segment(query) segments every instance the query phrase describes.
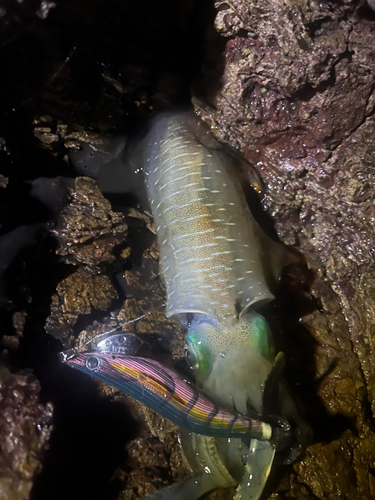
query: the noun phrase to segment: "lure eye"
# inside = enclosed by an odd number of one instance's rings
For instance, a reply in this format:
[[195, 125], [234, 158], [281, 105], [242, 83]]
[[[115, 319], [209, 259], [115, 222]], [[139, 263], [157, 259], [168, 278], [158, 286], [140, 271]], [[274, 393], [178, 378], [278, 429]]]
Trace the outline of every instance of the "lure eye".
[[100, 365], [100, 360], [95, 356], [90, 356], [86, 361], [86, 365], [87, 369], [92, 370], [93, 370], [97, 369]]

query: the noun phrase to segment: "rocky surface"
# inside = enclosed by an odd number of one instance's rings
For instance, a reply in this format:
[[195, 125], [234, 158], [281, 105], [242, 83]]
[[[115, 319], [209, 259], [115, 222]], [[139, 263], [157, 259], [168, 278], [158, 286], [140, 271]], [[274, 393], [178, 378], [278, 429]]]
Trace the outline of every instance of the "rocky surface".
[[123, 257], [129, 254], [130, 249], [124, 247], [127, 234], [127, 227], [123, 214], [112, 212], [110, 203], [103, 196], [93, 180], [83, 177], [78, 177], [75, 182], [75, 187], [71, 193], [71, 201], [60, 213], [60, 218], [57, 228], [53, 230], [59, 242], [57, 253], [62, 256], [67, 264], [73, 264], [80, 267], [58, 284], [56, 292], [51, 299], [51, 314], [47, 319], [46, 330], [55, 337], [64, 340], [64, 345], [68, 346], [72, 343], [69, 339], [73, 334], [73, 327], [81, 315], [88, 315], [95, 310], [106, 311], [114, 299], [119, 297], [107, 274], [101, 274], [105, 268], [116, 260], [114, 249]]
[[28, 499], [36, 475], [41, 471], [44, 452], [48, 446], [48, 442], [52, 428], [52, 415], [53, 409], [51, 403], [43, 404], [39, 401], [40, 383], [30, 374], [21, 374], [13, 375], [4, 367], [0, 367], [0, 435], [1, 443], [0, 466], [0, 497], [4, 500], [24, 500]]
[[113, 299], [118, 297], [116, 292], [107, 275], [94, 275], [82, 269], [79, 269], [57, 285], [57, 294], [52, 296], [51, 301], [51, 314], [48, 318], [46, 325], [46, 330], [52, 334], [55, 338], [66, 339], [73, 333], [72, 327], [76, 324], [77, 320], [80, 315], [89, 315], [94, 309], [106, 311], [110, 305]]
[[[373, 496], [374, 487], [373, 460], [373, 417], [375, 409], [374, 346], [375, 284], [374, 175], [375, 159], [373, 143], [374, 130], [375, 18], [360, 2], [309, 2], [298, 1], [248, 2], [237, 0], [229, 3], [216, 1], [215, 28], [227, 40], [221, 55], [224, 62], [220, 90], [212, 91], [208, 107], [196, 100], [196, 108], [220, 140], [240, 150], [261, 176], [264, 186], [263, 208], [270, 214], [279, 239], [302, 254], [311, 273], [306, 288], [293, 295], [294, 305], [291, 315], [299, 319], [314, 341], [304, 346], [311, 351], [304, 358], [311, 357], [302, 374], [295, 347], [289, 345], [289, 380], [296, 385], [308, 385], [309, 375], [314, 379], [317, 394], [326, 414], [326, 420], [321, 420], [308, 398], [302, 398], [313, 422], [315, 418], [315, 438], [318, 442], [324, 433], [326, 442], [313, 444], [293, 467], [297, 474], [274, 498], [294, 498], [367, 499]], [[348, 417], [337, 437], [329, 431], [329, 418]], [[288, 334], [298, 343], [297, 328]], [[214, 76], [211, 70], [207, 72], [207, 81]]]
[[128, 443], [127, 448], [128, 457], [126, 462], [115, 471], [115, 478], [121, 481], [122, 485], [118, 500], [135, 500], [171, 483], [182, 480], [189, 476], [189, 470], [182, 457], [177, 439], [178, 433], [178, 428], [151, 410], [133, 400], [128, 402], [132, 405], [133, 413], [138, 421], [144, 421], [138, 437]]
[[127, 227], [125, 223], [123, 214], [112, 212], [110, 202], [104, 198], [94, 181], [85, 177], [78, 177], [75, 182], [75, 187], [71, 194], [72, 201], [60, 212], [60, 222], [54, 232], [60, 243], [58, 254], [62, 256], [67, 263], [80, 263], [92, 268], [111, 263], [116, 259], [112, 249], [125, 242], [127, 234]]

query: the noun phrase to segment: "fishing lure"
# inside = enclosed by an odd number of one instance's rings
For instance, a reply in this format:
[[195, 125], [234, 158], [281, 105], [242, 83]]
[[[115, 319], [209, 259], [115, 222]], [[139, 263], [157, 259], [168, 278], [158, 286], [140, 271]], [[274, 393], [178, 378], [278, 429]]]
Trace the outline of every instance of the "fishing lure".
[[249, 437], [261, 440], [269, 440], [272, 436], [272, 429], [269, 424], [256, 419], [252, 419], [218, 406], [197, 390], [195, 386], [187, 381], [176, 372], [151, 359], [103, 352], [87, 352], [70, 355], [66, 357], [65, 361], [68, 365], [92, 376], [115, 387], [145, 404], [173, 422], [189, 431], [209, 436], [224, 437]]

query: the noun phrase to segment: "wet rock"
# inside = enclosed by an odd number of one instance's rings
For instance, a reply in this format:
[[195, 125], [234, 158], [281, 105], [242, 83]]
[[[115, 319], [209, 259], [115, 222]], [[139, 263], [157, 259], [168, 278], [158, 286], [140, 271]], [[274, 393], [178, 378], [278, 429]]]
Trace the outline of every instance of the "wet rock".
[[57, 124], [51, 115], [45, 115], [34, 119], [33, 123], [34, 127], [33, 131], [34, 135], [41, 143], [43, 148], [46, 149], [52, 150], [62, 143], [66, 150], [79, 150], [82, 143], [86, 144], [88, 142], [95, 151], [105, 149], [105, 145], [108, 141], [108, 138], [105, 138], [99, 133], [87, 130], [83, 127], [77, 124], [65, 124], [58, 121]]
[[0, 466], [0, 497], [5, 500], [28, 500], [35, 476], [41, 471], [41, 462], [43, 454], [48, 445], [48, 441], [52, 427], [51, 423], [53, 410], [51, 403], [43, 404], [38, 401], [40, 387], [38, 382], [32, 375], [13, 375], [4, 367], [0, 367], [0, 431], [1, 437]]
[[73, 331], [72, 327], [76, 324], [77, 320], [80, 315], [88, 315], [94, 310], [106, 311], [109, 307], [113, 299], [118, 297], [117, 293], [107, 275], [95, 275], [79, 267], [75, 272], [59, 283], [57, 287], [57, 293], [52, 296], [51, 301], [51, 314], [47, 319], [45, 328], [47, 332], [55, 337], [65, 341], [65, 345], [68, 345], [67, 340]]
[[[275, 498], [372, 498], [374, 479], [366, 447], [372, 445], [371, 429], [375, 408], [375, 359], [374, 355], [375, 277], [374, 182], [375, 153], [372, 140], [375, 130], [373, 85], [375, 70], [373, 55], [375, 31], [370, 11], [361, 10], [362, 3], [350, 2], [306, 4], [298, 1], [253, 2], [251, 6], [244, 0], [229, 2], [216, 1], [215, 28], [226, 40], [222, 55], [223, 75], [207, 64], [207, 83], [214, 82], [209, 91], [209, 107], [195, 99], [195, 107], [219, 139], [238, 149], [256, 169], [264, 184], [263, 208], [269, 213], [281, 241], [296, 248], [303, 256], [312, 275], [303, 294], [296, 294], [291, 317], [295, 314], [314, 340], [309, 343], [311, 360], [301, 367], [294, 346], [287, 346], [288, 370], [293, 374], [296, 391], [302, 383], [306, 391], [300, 391], [309, 418], [315, 422], [315, 439], [325, 440], [308, 447], [305, 457], [294, 466], [296, 474]], [[330, 418], [346, 419], [336, 426], [329, 424]], [[216, 86], [220, 77], [221, 87]]]
[[58, 238], [60, 243], [58, 254], [65, 257], [66, 262], [75, 264], [79, 263], [94, 267], [115, 261], [114, 248], [125, 241], [127, 233], [127, 227], [125, 223], [123, 214], [112, 212], [110, 202], [104, 198], [93, 180], [83, 177], [78, 177], [75, 182], [75, 188], [71, 195], [73, 201], [60, 213], [61, 221], [58, 228], [53, 231]]
[[23, 336], [23, 331], [27, 317], [26, 311], [18, 311], [13, 314], [12, 319], [12, 324], [14, 331], [14, 335], [3, 335], [1, 338], [1, 345], [10, 351], [15, 350], [19, 347], [20, 338]]
[[[133, 219], [137, 219], [145, 222], [145, 225], [148, 230], [154, 235], [156, 235], [156, 231], [153, 220], [152, 216], [148, 211], [142, 212], [133, 208], [129, 208], [126, 212], [126, 216], [129, 218]], [[150, 256], [156, 260], [158, 259], [158, 253]], [[154, 245], [154, 252], [159, 250], [155, 247], [155, 242]]]
[[[355, 498], [359, 500], [366, 500], [372, 497], [372, 492], [367, 485], [373, 482], [373, 475], [370, 469], [374, 459], [374, 448], [375, 440], [372, 432], [367, 433], [366, 440], [355, 438], [350, 431], [346, 431], [340, 439], [330, 443], [318, 443], [309, 447], [304, 458], [294, 466], [300, 477], [313, 493], [315, 498], [332, 500], [348, 498]], [[353, 466], [348, 469], [348, 462]], [[367, 470], [364, 475], [364, 464]]]
[[278, 488], [278, 491], [272, 494], [269, 498], [269, 500], [281, 500], [285, 499], [296, 498], [306, 500], [316, 500], [316, 496], [311, 493], [306, 487], [298, 482], [298, 476], [295, 474], [290, 474], [286, 477], [284, 477], [281, 483]]
[[153, 493], [155, 490], [155, 484], [163, 486], [165, 482], [162, 477], [159, 471], [156, 469], [141, 471], [139, 469], [135, 469], [128, 474], [119, 474], [118, 477], [121, 481], [126, 482], [126, 486], [121, 492], [118, 497], [119, 500], [135, 500], [143, 498], [147, 495]]
[[164, 486], [184, 479], [190, 475], [190, 471], [182, 457], [177, 439], [178, 435], [178, 427], [141, 403], [105, 384], [98, 384], [103, 395], [109, 396], [116, 401], [120, 401], [127, 406], [132, 416], [140, 425], [139, 436], [127, 444], [128, 459], [115, 471], [114, 478], [122, 483], [121, 492], [117, 499], [126, 500], [138, 500]]

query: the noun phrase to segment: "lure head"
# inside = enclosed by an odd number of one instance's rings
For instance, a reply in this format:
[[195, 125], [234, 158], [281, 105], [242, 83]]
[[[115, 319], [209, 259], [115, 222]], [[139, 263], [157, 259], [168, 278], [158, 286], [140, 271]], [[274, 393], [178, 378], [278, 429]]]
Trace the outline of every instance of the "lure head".
[[80, 371], [93, 375], [105, 369], [109, 362], [107, 358], [111, 356], [99, 353], [83, 352], [85, 353], [71, 353], [70, 356], [67, 352], [64, 358], [62, 355], [62, 361], [70, 366], [79, 370]]
[[131, 356], [136, 354], [144, 342], [139, 337], [132, 333], [128, 332], [117, 332], [112, 330], [103, 334], [95, 336], [87, 342], [85, 344], [82, 350], [80, 349], [72, 348], [59, 353], [61, 361], [65, 363], [73, 357], [77, 353], [92, 352], [127, 355]]
[[[78, 352], [65, 357], [65, 360], [62, 356], [62, 361], [72, 368], [76, 369], [84, 373], [122, 390], [122, 384], [128, 380], [127, 374], [122, 365], [124, 359], [135, 359], [121, 354], [117, 354], [96, 352]], [[138, 371], [134, 371], [133, 376], [138, 377]]]
[[243, 315], [235, 325], [225, 326], [214, 320], [202, 319], [194, 319], [186, 335], [186, 345], [187, 361], [198, 382], [208, 394], [223, 404], [235, 409], [243, 414], [248, 412], [248, 404], [259, 414], [262, 410], [262, 396], [265, 383], [271, 370], [274, 359], [274, 350], [271, 333], [264, 317], [256, 313]]
[[[130, 357], [119, 354], [95, 352], [77, 352], [69, 355], [65, 355], [65, 358], [60, 354], [62, 361], [71, 367], [117, 388], [123, 390], [122, 385], [128, 381], [127, 373], [122, 367], [124, 358], [131, 359], [135, 359]], [[138, 376], [138, 371], [134, 371], [133, 378]]]
[[139, 349], [143, 343], [136, 335], [128, 332], [116, 332], [110, 331], [92, 338], [84, 347], [85, 351], [79, 351], [73, 348], [59, 353], [60, 360], [73, 368], [77, 369], [82, 372], [91, 375], [104, 381], [110, 383], [109, 376], [115, 379], [119, 376], [121, 379], [121, 374], [115, 359], [117, 357], [134, 355]]
[[96, 336], [89, 341], [85, 346], [85, 350], [106, 353], [130, 355], [135, 355], [143, 343], [141, 339], [134, 334], [129, 332], [118, 332], [113, 330]]

